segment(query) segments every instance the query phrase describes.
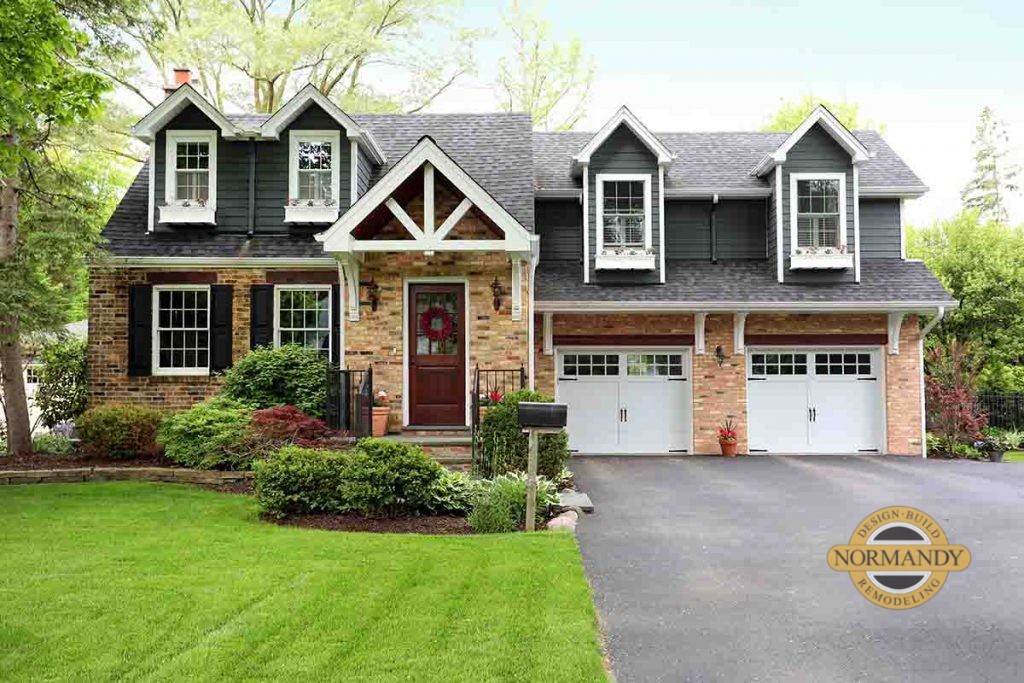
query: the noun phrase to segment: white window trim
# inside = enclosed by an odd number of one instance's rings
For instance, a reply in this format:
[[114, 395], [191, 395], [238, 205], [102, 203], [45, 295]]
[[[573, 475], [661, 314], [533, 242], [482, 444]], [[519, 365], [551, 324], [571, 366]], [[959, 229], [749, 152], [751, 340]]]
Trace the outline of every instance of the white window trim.
[[[160, 285], [152, 287], [152, 318], [151, 322], [152, 332], [152, 349], [151, 376], [208, 376], [210, 372], [210, 362], [213, 350], [209, 347], [212, 341], [211, 323], [212, 307], [211, 291], [209, 285], [184, 285]], [[206, 329], [208, 337], [208, 362], [206, 367], [200, 368], [165, 368], [160, 366], [159, 361], [160, 342], [159, 337], [159, 294], [164, 291], [204, 291], [207, 295], [207, 324]]]
[[[790, 254], [791, 264], [790, 269], [801, 268], [848, 268], [854, 266], [854, 255], [848, 244], [847, 233], [846, 189], [846, 173], [791, 173], [789, 185], [790, 241]], [[797, 255], [798, 231], [798, 182], [808, 180], [835, 180], [839, 182], [839, 244], [846, 247], [846, 253], [830, 255]]]
[[[214, 223], [217, 199], [217, 155], [218, 135], [216, 130], [167, 130], [165, 136], [165, 205], [161, 207], [160, 223]], [[183, 207], [176, 197], [176, 146], [182, 142], [204, 142], [208, 144], [210, 156], [208, 173], [209, 197], [205, 206], [197, 206]]]
[[652, 249], [652, 198], [650, 174], [625, 174], [597, 173], [595, 179], [596, 260], [596, 268], [627, 269], [637, 269], [654, 270], [656, 257], [652, 254], [638, 257], [604, 255], [603, 222], [604, 218], [603, 203], [603, 186], [604, 182], [627, 181], [641, 181], [644, 185], [644, 249], [649, 253]]
[[328, 343], [327, 356], [329, 360], [332, 356], [333, 350], [333, 293], [331, 285], [305, 284], [290, 284], [286, 285], [276, 285], [274, 289], [274, 307], [273, 340], [274, 348], [280, 348], [280, 292], [289, 290], [314, 291], [326, 291], [328, 295]]
[[298, 178], [298, 155], [300, 142], [329, 142], [331, 146], [331, 194], [334, 201], [333, 207], [317, 204], [311, 207], [304, 204], [295, 206], [285, 205], [285, 222], [334, 222], [339, 214], [340, 188], [340, 130], [294, 130], [289, 132], [289, 156], [288, 160], [289, 176], [288, 198], [298, 200], [299, 183]]

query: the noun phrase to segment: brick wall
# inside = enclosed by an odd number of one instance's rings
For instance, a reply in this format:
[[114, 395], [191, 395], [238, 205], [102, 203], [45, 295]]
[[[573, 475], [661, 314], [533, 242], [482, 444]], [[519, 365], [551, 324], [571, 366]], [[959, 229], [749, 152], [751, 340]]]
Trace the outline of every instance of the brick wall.
[[900, 335], [900, 353], [896, 355], [885, 354], [886, 383], [887, 453], [921, 456], [923, 447], [921, 439], [921, 367], [922, 363], [920, 327], [916, 316], [907, 316], [903, 322]]

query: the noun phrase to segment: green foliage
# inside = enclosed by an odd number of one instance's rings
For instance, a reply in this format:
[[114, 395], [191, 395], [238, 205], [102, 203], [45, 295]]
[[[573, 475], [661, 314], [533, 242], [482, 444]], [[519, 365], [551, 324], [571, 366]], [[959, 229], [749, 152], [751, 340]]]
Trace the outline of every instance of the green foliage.
[[415, 514], [429, 509], [432, 489], [444, 474], [444, 467], [428, 456], [417, 446], [382, 438], [368, 438], [359, 441], [352, 453], [342, 486], [343, 495], [352, 509], [366, 515], [396, 516], [406, 514]]
[[252, 351], [239, 360], [225, 374], [224, 395], [241, 401], [257, 409], [263, 409], [283, 405], [291, 405], [313, 417], [324, 418], [326, 403], [328, 360], [318, 351], [294, 345], [287, 345], [279, 348], [259, 348]]
[[782, 100], [777, 111], [766, 122], [762, 127], [761, 131], [792, 133], [810, 114], [820, 104], [826, 106], [832, 114], [836, 116], [842, 124], [851, 130], [869, 128], [878, 130], [884, 133], [885, 126], [860, 117], [860, 108], [858, 104], [846, 101], [832, 101], [808, 95], [796, 100]]
[[56, 434], [48, 433], [44, 433], [33, 438], [33, 452], [59, 456], [66, 456], [73, 453], [74, 447], [71, 441], [68, 437]]
[[466, 515], [471, 511], [475, 500], [485, 485], [483, 481], [470, 476], [462, 472], [450, 471], [445, 471], [429, 490], [428, 497], [424, 505], [425, 509], [432, 514], [443, 514]]
[[347, 512], [351, 509], [342, 493], [342, 487], [350, 458], [349, 453], [288, 446], [280, 450], [270, 459], [253, 462], [254, 490], [258, 503], [263, 511], [274, 516], [308, 513], [323, 513], [338, 514]]
[[1019, 449], [1024, 443], [1024, 430], [1010, 429], [988, 426], [984, 430], [985, 441], [989, 442], [997, 446], [1004, 451], [1007, 451]]
[[961, 193], [961, 199], [965, 210], [977, 210], [981, 216], [1003, 222], [1007, 221], [1007, 213], [1004, 202], [1008, 195], [1016, 193], [1021, 189], [1015, 182], [1021, 167], [1007, 159], [1011, 149], [1009, 138], [1003, 123], [996, 119], [990, 107], [985, 106], [980, 115], [972, 145], [974, 149], [975, 163], [974, 174]]
[[34, 398], [35, 404], [40, 411], [44, 425], [51, 428], [61, 422], [73, 421], [87, 408], [87, 343], [85, 339], [65, 338], [45, 345], [40, 356], [41, 363], [40, 378]]
[[[526, 390], [506, 394], [499, 403], [489, 408], [481, 426], [481, 436], [483, 457], [478, 469], [481, 476], [488, 477], [514, 471], [523, 471], [527, 470], [528, 446], [528, 437], [522, 433], [518, 420], [518, 402], [552, 402], [551, 398], [543, 394]], [[568, 437], [564, 430], [560, 433], [539, 435], [538, 448], [538, 473], [550, 479], [557, 478], [569, 458]]]
[[[469, 525], [479, 533], [501, 533], [513, 531], [525, 524], [526, 516], [526, 476], [519, 472], [500, 475], [489, 481], [485, 481], [468, 518]], [[546, 510], [559, 501], [554, 484], [545, 478], [539, 477], [537, 484], [537, 521], [542, 520]]]
[[185, 466], [204, 469], [248, 469], [251, 463], [248, 451], [243, 450], [240, 458], [237, 448], [245, 439], [252, 415], [252, 408], [239, 401], [223, 397], [217, 397], [198, 404], [187, 410], [171, 415], [165, 420], [158, 433], [158, 443], [163, 447], [168, 458]]
[[118, 459], [150, 456], [159, 453], [160, 449], [156, 441], [156, 435], [164, 416], [159, 410], [137, 405], [107, 405], [86, 410], [76, 423], [76, 430], [85, 453], [91, 456]]

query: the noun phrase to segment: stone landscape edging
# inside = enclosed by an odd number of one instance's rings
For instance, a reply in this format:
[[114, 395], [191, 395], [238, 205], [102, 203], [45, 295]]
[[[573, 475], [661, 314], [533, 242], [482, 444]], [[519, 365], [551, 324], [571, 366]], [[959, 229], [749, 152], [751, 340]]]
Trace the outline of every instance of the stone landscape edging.
[[169, 482], [199, 484], [227, 484], [247, 481], [252, 478], [252, 473], [245, 471], [224, 471], [163, 467], [84, 467], [80, 468], [26, 470], [0, 470], [0, 485], [130, 480], [137, 481]]

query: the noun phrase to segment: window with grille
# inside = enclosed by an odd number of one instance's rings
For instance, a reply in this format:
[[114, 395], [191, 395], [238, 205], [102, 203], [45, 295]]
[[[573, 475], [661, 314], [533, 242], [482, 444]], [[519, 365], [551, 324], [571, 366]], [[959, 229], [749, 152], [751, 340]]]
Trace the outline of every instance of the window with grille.
[[28, 365], [25, 370], [25, 383], [29, 385], [37, 385], [40, 381], [40, 375], [41, 367], [37, 365]]
[[209, 370], [209, 288], [178, 287], [174, 288], [154, 288], [156, 324], [154, 337], [155, 353], [154, 372], [162, 371], [166, 374], [202, 374]]
[[756, 376], [780, 376], [807, 375], [807, 353], [752, 353], [751, 358], [751, 375]]
[[175, 166], [174, 170], [175, 184], [174, 200], [180, 202], [187, 202], [206, 203], [210, 198], [210, 166], [211, 158], [209, 141], [178, 141], [175, 145]]
[[608, 248], [636, 247], [645, 248], [647, 217], [646, 184], [645, 180], [602, 180], [602, 227], [603, 247]]
[[619, 354], [593, 354], [585, 353], [583, 354], [567, 354], [563, 356], [562, 375], [566, 377], [595, 376], [619, 376]]
[[298, 187], [297, 198], [301, 201], [312, 200], [316, 202], [322, 202], [332, 200], [332, 143], [326, 140], [321, 141], [299, 141], [298, 146]]
[[330, 353], [331, 301], [331, 288], [326, 287], [280, 288], [276, 289], [277, 303], [277, 346], [292, 344], [319, 350], [326, 354]]
[[841, 181], [837, 179], [801, 179], [796, 182], [797, 196], [797, 248], [837, 248], [841, 246], [841, 232], [842, 218], [840, 210]]
[[682, 354], [660, 353], [636, 353], [627, 355], [627, 375], [635, 377], [682, 376]]
[[870, 353], [815, 353], [815, 371], [817, 375], [872, 375], [872, 361]]

